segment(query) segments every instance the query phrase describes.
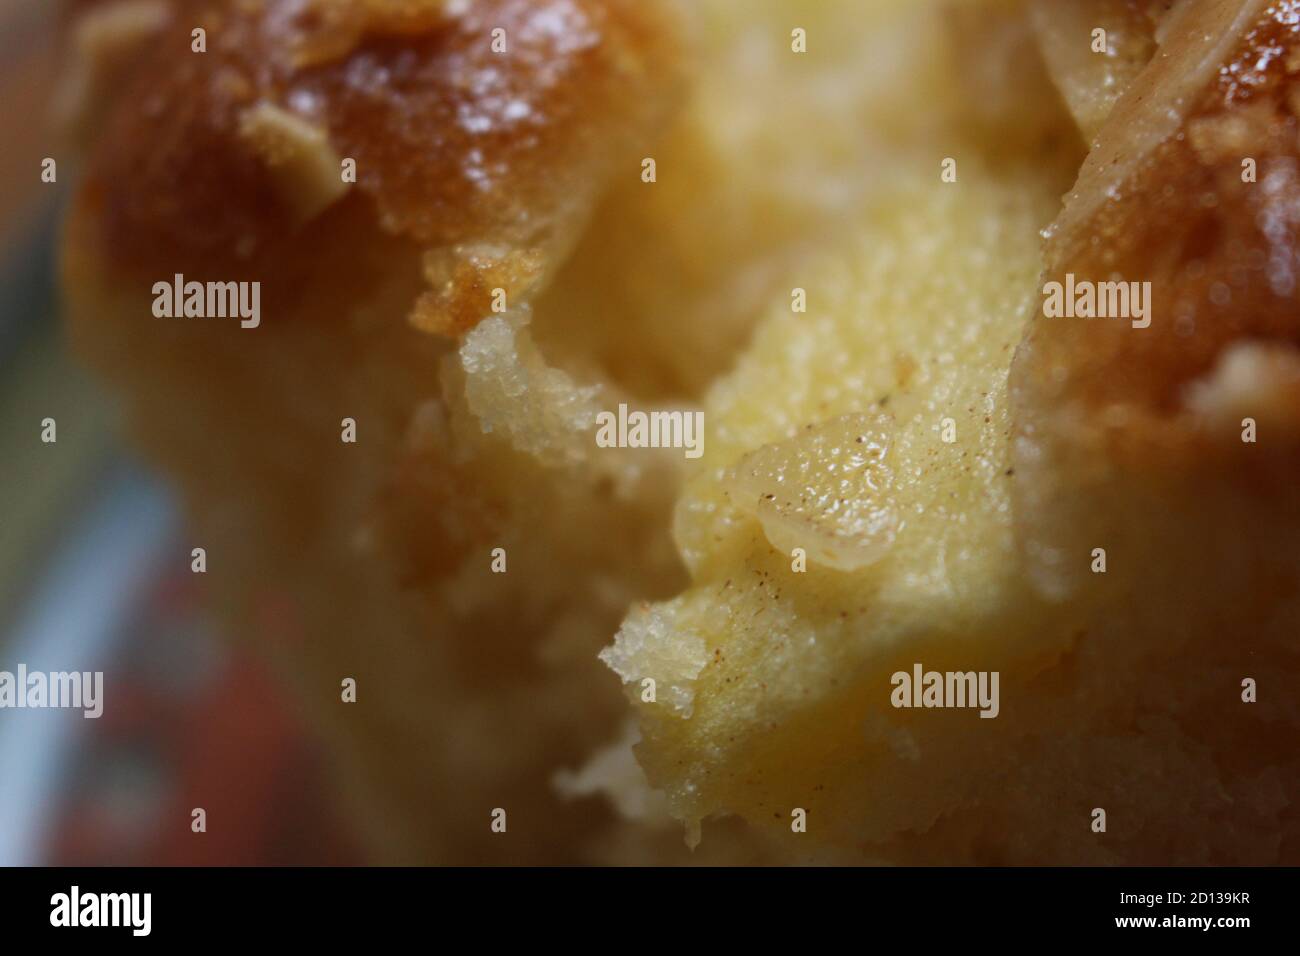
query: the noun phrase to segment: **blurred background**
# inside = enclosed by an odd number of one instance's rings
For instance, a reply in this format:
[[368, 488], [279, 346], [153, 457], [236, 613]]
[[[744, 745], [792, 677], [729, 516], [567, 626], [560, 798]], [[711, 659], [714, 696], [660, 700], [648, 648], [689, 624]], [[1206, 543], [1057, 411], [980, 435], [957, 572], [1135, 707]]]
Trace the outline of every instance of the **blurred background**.
[[[333, 864], [362, 862], [324, 787], [317, 749], [256, 660], [246, 659], [213, 632], [181, 538], [179, 510], [167, 487], [129, 452], [111, 402], [66, 350], [59, 314], [57, 240], [61, 207], [75, 178], [76, 158], [53, 120], [59, 62], [57, 34], [60, 5], [54, 0], [0, 0], [0, 670], [103, 670], [106, 706], [101, 719], [85, 719], [80, 710], [0, 710], [0, 865], [76, 864]], [[201, 792], [210, 832], [193, 835], [189, 820]], [[41, 163], [48, 156], [57, 161], [57, 182], [41, 182]], [[57, 442], [41, 442], [41, 421], [56, 419]]]

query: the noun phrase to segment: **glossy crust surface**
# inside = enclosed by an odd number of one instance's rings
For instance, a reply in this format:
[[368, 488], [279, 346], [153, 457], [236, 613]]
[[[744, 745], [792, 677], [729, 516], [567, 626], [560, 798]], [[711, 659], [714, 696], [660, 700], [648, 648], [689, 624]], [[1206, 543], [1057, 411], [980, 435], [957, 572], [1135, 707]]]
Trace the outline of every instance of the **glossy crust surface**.
[[[266, 112], [273, 109], [300, 163], [323, 165], [320, 202], [304, 204], [316, 214], [341, 197], [341, 161], [354, 160], [356, 189], [371, 202], [381, 229], [419, 248], [430, 289], [413, 305], [412, 318], [427, 330], [460, 335], [489, 311], [493, 287], [521, 303], [568, 249], [614, 163], [628, 161], [630, 143], [664, 120], [680, 68], [681, 42], [662, 6], [622, 0], [402, 0], [363, 2], [331, 0], [173, 0], [135, 68], [122, 77], [91, 153], [82, 199], [98, 224], [98, 251], [112, 269], [144, 277], [173, 272], [264, 279], [311, 269], [300, 254], [304, 202], [284, 183], [302, 180], [301, 168], [279, 177], [276, 167], [294, 159], [292, 151], [268, 149]], [[192, 30], [206, 30], [206, 52], [194, 52]]]

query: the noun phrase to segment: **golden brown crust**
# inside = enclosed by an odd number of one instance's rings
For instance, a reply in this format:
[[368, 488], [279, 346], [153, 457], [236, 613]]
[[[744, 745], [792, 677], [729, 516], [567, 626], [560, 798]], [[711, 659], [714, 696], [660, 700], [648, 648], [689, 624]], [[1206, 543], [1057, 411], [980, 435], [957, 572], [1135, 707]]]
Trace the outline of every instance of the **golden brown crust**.
[[[1286, 22], [1277, 3], [1249, 28], [1220, 69], [1212, 70], [1178, 124], [1144, 154], [1132, 155], [1153, 111], [1167, 109], [1156, 89], [1151, 107], [1141, 104], [1152, 92], [1150, 82], [1135, 87], [1129, 107], [1113, 120], [1115, 145], [1104, 141], [1087, 165], [1045, 248], [1048, 279], [1151, 281], [1151, 327], [1135, 328], [1124, 320], [1036, 318], [1016, 364], [1015, 382], [1056, 406], [1068, 400], [1095, 412], [1121, 405], [1150, 420], [1152, 431], [1139, 436], [1143, 445], [1153, 442], [1185, 407], [1185, 386], [1210, 371], [1225, 346], [1240, 339], [1295, 341], [1300, 331], [1296, 249], [1300, 234], [1300, 213], [1294, 207], [1300, 100], [1300, 27]], [[1243, 181], [1243, 160], [1253, 160], [1259, 181]], [[1125, 164], [1132, 169], [1125, 175], [1106, 175]]]
[[288, 26], [288, 48], [296, 67], [319, 65], [344, 58], [365, 38], [418, 36], [443, 25], [469, 5], [458, 0], [299, 0], [286, 6], [282, 22]]
[[[418, 0], [342, 4], [329, 0], [241, 0], [176, 4], [156, 40], [157, 51], [123, 88], [91, 161], [81, 203], [100, 224], [99, 251], [113, 268], [156, 279], [177, 272], [210, 275], [282, 272], [293, 257], [302, 204], [279, 187], [257, 138], [248, 136], [247, 113], [268, 104], [323, 132], [336, 156], [355, 160], [357, 188], [373, 202], [382, 226], [427, 251], [426, 270], [437, 286], [419, 305], [420, 326], [442, 332], [461, 332], [488, 312], [490, 288], [503, 284], [514, 305], [567, 247], [577, 223], [611, 171], [658, 121], [675, 83], [676, 41], [659, 5], [620, 0], [488, 0], [471, 4]], [[191, 50], [191, 29], [206, 29], [206, 53]], [[505, 45], [494, 51], [494, 30]]]
[[[1117, 103], [1048, 237], [1045, 252], [1047, 281], [1149, 283], [1149, 328], [1123, 318], [1034, 317], [1012, 367], [1020, 520], [1031, 542], [1080, 487], [1120, 487], [1181, 478], [1206, 483], [1212, 475], [1246, 490], [1279, 492], [1300, 441], [1300, 415], [1275, 396], [1256, 394], [1252, 404], [1269, 428], [1266, 447], [1241, 442], [1242, 419], [1211, 413], [1208, 396], [1230, 395], [1233, 409], [1242, 408], [1242, 391], [1221, 378], [1240, 380], [1247, 363], [1259, 367], [1258, 388], [1292, 392], [1279, 350], [1300, 345], [1300, 211], [1294, 201], [1300, 181], [1300, 31], [1289, 3], [1200, 1], [1178, 12], [1177, 25], [1148, 68]], [[1229, 363], [1225, 353], [1232, 346], [1248, 348]]]

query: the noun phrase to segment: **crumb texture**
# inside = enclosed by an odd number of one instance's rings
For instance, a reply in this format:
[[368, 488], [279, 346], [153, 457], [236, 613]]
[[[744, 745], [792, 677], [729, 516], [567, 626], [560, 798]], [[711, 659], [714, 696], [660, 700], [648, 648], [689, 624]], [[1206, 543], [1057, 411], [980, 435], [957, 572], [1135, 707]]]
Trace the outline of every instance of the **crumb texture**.
[[[727, 0], [121, 0], [75, 4], [67, 101], [88, 149], [63, 239], [70, 339], [120, 395], [131, 439], [176, 485], [211, 563], [206, 581], [228, 629], [274, 661], [328, 741], [337, 779], [376, 859], [404, 863], [778, 862], [1255, 864], [1300, 861], [1295, 633], [1300, 633], [1298, 235], [1300, 228], [1300, 4], [1292, 0], [878, 2]], [[261, 282], [261, 326], [152, 316], [149, 286], [179, 272], [188, 280]], [[598, 446], [596, 416], [620, 406], [704, 411], [704, 453]], [[905, 709], [890, 704], [894, 675], [924, 669], [1001, 675], [997, 719], [959, 708]], [[1150, 282], [1150, 324], [1044, 316], [1045, 281]], [[489, 833], [488, 809], [510, 808], [510, 841]], [[355, 677], [363, 705], [339, 710], [341, 676]], [[1091, 833], [1088, 813], [1106, 807], [1109, 831]], [[1259, 682], [1259, 702], [1240, 703], [1242, 678]], [[1092, 27], [1107, 29], [1105, 53], [1089, 50]], [[808, 53], [791, 50], [794, 25], [807, 31]]]

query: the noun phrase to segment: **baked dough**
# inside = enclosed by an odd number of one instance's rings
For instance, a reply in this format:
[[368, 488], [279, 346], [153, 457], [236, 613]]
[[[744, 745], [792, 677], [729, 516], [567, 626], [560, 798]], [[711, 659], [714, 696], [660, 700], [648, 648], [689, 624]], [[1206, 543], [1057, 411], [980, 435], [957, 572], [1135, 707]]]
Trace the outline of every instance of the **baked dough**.
[[[181, 488], [226, 627], [275, 659], [319, 727], [377, 859], [408, 862], [1296, 863], [1297, 504], [1288, 472], [1297, 455], [1300, 362], [1295, 358], [1296, 32], [1278, 4], [1193, 0], [1182, 3], [913, 3], [596, 0], [169, 0], [165, 22], [128, 65], [104, 70], [87, 123], [87, 167], [66, 227], [65, 269], [72, 336], [81, 353], [119, 388], [131, 434]], [[150, 284], [172, 277], [262, 282], [261, 325], [150, 318]], [[704, 411], [704, 453], [596, 446], [597, 413], [620, 406]], [[1045, 283], [1149, 281], [1151, 323], [1043, 316]], [[997, 673], [997, 707], [895, 707], [895, 674]], [[1091, 26], [1110, 27], [1111, 52], [1087, 56]], [[357, 679], [358, 703], [338, 702], [342, 678]], [[493, 808], [509, 811], [508, 834], [489, 831]], [[208, 52], [190, 51], [194, 26], [207, 28]], [[356, 422], [357, 443], [339, 441], [342, 419]], [[355, 184], [330, 175], [352, 158]]]

